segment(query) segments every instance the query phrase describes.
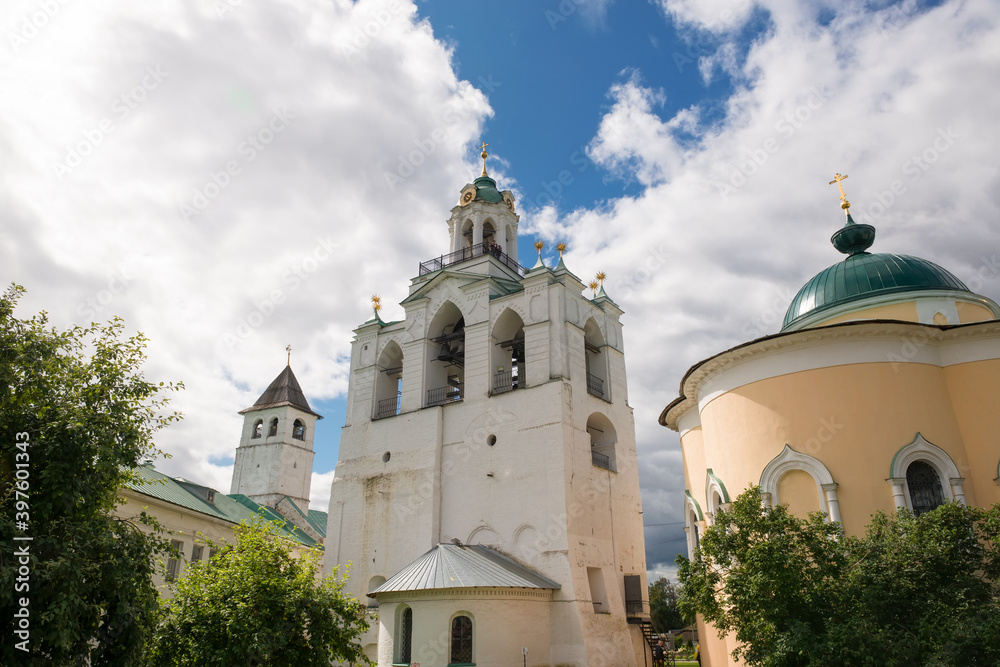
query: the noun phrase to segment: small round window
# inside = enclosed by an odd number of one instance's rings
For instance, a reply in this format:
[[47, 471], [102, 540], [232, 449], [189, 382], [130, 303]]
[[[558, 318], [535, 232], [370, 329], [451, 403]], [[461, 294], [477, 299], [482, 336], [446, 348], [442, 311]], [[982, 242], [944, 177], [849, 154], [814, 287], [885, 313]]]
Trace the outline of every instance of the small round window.
[[487, 437], [486, 442], [491, 447], [495, 445], [497, 441], [497, 439], [495, 435], [492, 434]]
[[382, 459], [383, 463], [388, 463], [391, 457], [391, 456], [390, 452], [386, 451], [383, 455]]

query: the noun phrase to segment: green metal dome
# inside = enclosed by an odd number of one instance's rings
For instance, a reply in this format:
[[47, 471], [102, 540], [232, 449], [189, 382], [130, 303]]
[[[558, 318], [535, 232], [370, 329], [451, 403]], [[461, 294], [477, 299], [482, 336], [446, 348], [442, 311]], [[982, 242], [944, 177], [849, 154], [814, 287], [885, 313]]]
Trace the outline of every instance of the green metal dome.
[[473, 183], [477, 190], [475, 199], [488, 201], [494, 203], [503, 203], [503, 197], [497, 188], [496, 182], [488, 176], [484, 175], [476, 179]]
[[787, 329], [802, 318], [840, 305], [878, 295], [921, 290], [947, 290], [971, 293], [967, 286], [947, 270], [929, 261], [913, 256], [883, 253], [856, 252], [840, 262], [819, 273], [802, 287], [792, 301], [786, 313], [782, 329]]

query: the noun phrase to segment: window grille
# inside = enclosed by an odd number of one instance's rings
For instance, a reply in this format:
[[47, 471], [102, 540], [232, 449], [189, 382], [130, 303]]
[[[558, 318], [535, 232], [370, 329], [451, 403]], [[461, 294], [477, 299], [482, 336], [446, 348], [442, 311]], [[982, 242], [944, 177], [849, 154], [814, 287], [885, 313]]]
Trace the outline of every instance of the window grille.
[[412, 628], [412, 609], [408, 608], [403, 611], [401, 619], [399, 637], [399, 658], [398, 662], [405, 664], [409, 664], [411, 660]]
[[473, 662], [472, 657], [472, 622], [470, 618], [466, 616], [458, 616], [453, 620], [452, 627], [451, 654], [450, 663], [470, 664]]
[[936, 470], [929, 464], [923, 461], [915, 461], [908, 466], [906, 476], [908, 486], [914, 514], [918, 516], [943, 504], [944, 500], [940, 478]]
[[277, 435], [278, 425], [278, 419], [274, 417], [270, 423], [268, 437], [272, 437]]

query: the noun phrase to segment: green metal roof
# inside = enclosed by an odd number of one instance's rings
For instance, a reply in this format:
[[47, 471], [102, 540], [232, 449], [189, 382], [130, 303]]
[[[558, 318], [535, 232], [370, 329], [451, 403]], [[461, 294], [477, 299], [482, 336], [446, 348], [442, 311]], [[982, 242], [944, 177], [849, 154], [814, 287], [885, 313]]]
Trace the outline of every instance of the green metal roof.
[[924, 290], [948, 290], [966, 293], [971, 293], [967, 286], [951, 273], [934, 263], [917, 257], [887, 253], [873, 253], [859, 252], [822, 271], [804, 285], [793, 299], [786, 313], [782, 329], [786, 329], [801, 318], [840, 305], [877, 295]]
[[496, 182], [488, 176], [481, 176], [473, 182], [477, 189], [476, 198], [494, 203], [503, 203], [503, 198], [497, 188]]
[[[243, 494], [227, 495], [212, 489], [178, 478], [173, 478], [157, 471], [151, 466], [141, 466], [132, 470], [140, 479], [126, 484], [132, 490], [154, 498], [236, 524], [256, 518], [281, 522], [277, 528], [280, 535], [310, 547], [319, 545], [313, 538], [272, 509], [257, 503]], [[327, 513], [309, 509], [306, 519], [325, 538]], [[199, 491], [208, 491], [212, 493], [198, 495]], [[199, 495], [204, 495], [212, 501], [203, 500]]]

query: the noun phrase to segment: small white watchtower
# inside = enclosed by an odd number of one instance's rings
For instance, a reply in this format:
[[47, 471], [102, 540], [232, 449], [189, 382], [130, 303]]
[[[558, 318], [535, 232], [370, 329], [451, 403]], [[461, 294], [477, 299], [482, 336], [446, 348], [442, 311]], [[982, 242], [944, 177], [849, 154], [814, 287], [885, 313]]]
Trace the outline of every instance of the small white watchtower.
[[240, 444], [236, 451], [231, 493], [245, 495], [259, 504], [275, 508], [286, 498], [292, 501], [303, 514], [308, 514], [314, 451], [313, 446], [315, 423], [322, 417], [311, 409], [291, 368], [288, 364], [252, 406], [240, 412], [245, 418]]

